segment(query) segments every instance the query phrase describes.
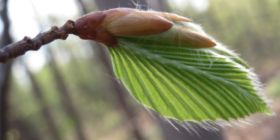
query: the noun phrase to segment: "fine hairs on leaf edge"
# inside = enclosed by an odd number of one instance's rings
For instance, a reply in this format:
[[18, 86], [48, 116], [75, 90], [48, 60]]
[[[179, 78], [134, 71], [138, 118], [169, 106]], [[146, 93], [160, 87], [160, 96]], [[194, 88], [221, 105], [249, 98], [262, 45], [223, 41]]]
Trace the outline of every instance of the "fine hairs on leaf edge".
[[[225, 128], [231, 126], [246, 126], [243, 124], [248, 124], [252, 125], [256, 123], [254, 122], [259, 122], [259, 118], [257, 116], [261, 113], [250, 114], [244, 118], [237, 119], [237, 120], [233, 119], [229, 119], [228, 121], [220, 119], [215, 120], [217, 121], [205, 120], [200, 122], [192, 121], [183, 121], [181, 122], [175, 119], [162, 116], [160, 116], [161, 119], [167, 121], [165, 122], [170, 123], [176, 130], [176, 126], [173, 124], [178, 124], [183, 127], [189, 132], [199, 134], [195, 126], [199, 126], [206, 130], [213, 131], [215, 132], [220, 130], [221, 128]], [[259, 79], [255, 73], [254, 73], [252, 68], [247, 68], [246, 64], [244, 65], [240, 64], [241, 67], [248, 72], [247, 77], [251, 79], [252, 79], [251, 85], [253, 85], [256, 91], [258, 91], [257, 95], [258, 95], [267, 103], [268, 107], [268, 108], [272, 109], [271, 105], [268, 103], [272, 102], [266, 98], [264, 93], [262, 90], [263, 85], [261, 84]], [[196, 24], [192, 23], [189, 23], [185, 25], [193, 29], [210, 38], [218, 45], [214, 47], [226, 52], [235, 57], [240, 58], [239, 55], [228, 49], [223, 45], [217, 41], [212, 37], [208, 35], [203, 31], [202, 27]], [[150, 110], [153, 110], [148, 107], [147, 107], [138, 101], [141, 104], [147, 109], [154, 118], [156, 118]], [[270, 115], [274, 115], [273, 111], [272, 114]], [[130, 92], [128, 89], [126, 90]], [[123, 82], [120, 83], [124, 84]]]
[[[181, 122], [175, 119], [162, 116], [152, 109], [144, 105], [140, 102], [136, 100], [139, 104], [143, 106], [152, 116], [155, 120], [160, 119], [166, 123], [170, 124], [172, 127], [178, 131], [181, 131], [175, 126], [178, 125], [182, 127], [191, 134], [196, 135], [200, 135], [201, 133], [200, 132], [201, 128], [205, 130], [210, 131], [215, 133], [220, 131], [222, 129], [226, 129], [230, 127], [245, 127], [248, 125], [257, 125], [262, 123], [261, 117], [264, 116], [268, 116], [268, 114], [257, 113], [248, 115], [244, 118], [240, 118], [237, 120], [233, 119], [229, 119], [228, 121], [221, 119], [217, 119], [216, 121], [206, 120], [200, 122], [194, 121], [188, 121], [186, 120]], [[123, 86], [121, 87], [125, 87], [124, 83], [119, 79], [114, 79], [116, 80]], [[125, 89], [126, 91], [130, 93], [130, 92], [126, 87]], [[253, 77], [256, 77], [256, 74], [252, 74]], [[269, 114], [269, 116], [272, 116], [276, 114], [274, 114]], [[266, 99], [267, 103], [271, 101]], [[260, 94], [264, 95], [263, 91]], [[258, 84], [261, 87], [257, 87], [260, 88], [263, 86]], [[134, 98], [132, 94], [129, 95], [133, 97]], [[108, 53], [110, 52], [107, 49]], [[272, 108], [271, 106], [268, 107]]]
[[[175, 125], [178, 125], [183, 128], [188, 132], [193, 135], [198, 135], [198, 136], [202, 134], [200, 131], [201, 131], [201, 129], [208, 131], [214, 132], [215, 133], [219, 132], [223, 129], [227, 130], [228, 128], [232, 127], [236, 127], [245, 128], [248, 126], [255, 126], [259, 125], [263, 123], [262, 120], [264, 116], [267, 116], [269, 115], [260, 113], [250, 114], [250, 116], [246, 116], [245, 118], [241, 118], [237, 120], [233, 119], [229, 119], [228, 121], [221, 119], [217, 119], [216, 121], [206, 120], [200, 122], [194, 121], [188, 121], [186, 120], [181, 122], [175, 119], [162, 116], [157, 114], [154, 110], [144, 106], [144, 107], [152, 116], [156, 121], [160, 121], [157, 119], [161, 119], [164, 123], [168, 123], [169, 124], [176, 130], [180, 132], [180, 129]], [[276, 114], [272, 114], [268, 116], [274, 116]]]
[[[272, 101], [268, 99], [267, 98], [263, 90], [264, 85], [260, 82], [260, 80], [254, 71], [254, 68], [249, 68], [248, 71], [247, 77], [248, 77], [253, 80], [252, 81], [251, 84], [254, 86], [256, 91], [258, 91], [257, 95], [258, 95], [267, 103], [268, 107], [272, 110], [273, 108], [271, 104], [270, 104]], [[212, 40], [218, 45], [214, 47], [229, 53], [230, 54], [240, 59], [242, 58], [238, 57], [241, 55], [234, 52], [236, 51], [233, 51], [226, 48], [228, 47], [224, 45], [216, 40], [211, 36], [210, 36], [204, 32], [204, 31], [200, 25], [193, 23], [186, 23], [188, 24], [183, 24], [195, 30], [208, 37]], [[271, 115], [275, 115], [275, 113], [273, 111]], [[242, 59], [244, 62], [246, 61]]]

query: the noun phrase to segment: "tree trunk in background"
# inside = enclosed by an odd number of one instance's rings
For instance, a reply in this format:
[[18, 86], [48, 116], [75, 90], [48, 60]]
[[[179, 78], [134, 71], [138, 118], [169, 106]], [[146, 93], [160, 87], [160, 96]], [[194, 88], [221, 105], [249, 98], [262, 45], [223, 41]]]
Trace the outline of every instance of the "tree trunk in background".
[[[50, 60], [49, 63], [52, 74], [54, 76], [54, 80], [55, 84], [57, 87], [58, 92], [61, 93], [61, 101], [62, 105], [65, 110], [67, 115], [73, 120], [74, 125], [74, 129], [76, 133], [77, 137], [78, 140], [86, 140], [86, 135], [82, 132], [84, 131], [80, 117], [76, 110], [74, 106], [71, 98], [70, 95], [71, 92], [69, 91], [67, 86], [59, 70], [54, 57], [52, 50], [48, 47], [48, 52], [50, 56]], [[61, 138], [58, 132], [58, 129], [52, 118], [51, 114], [47, 107], [46, 102], [42, 97], [42, 93], [40, 92], [39, 87], [36, 83], [35, 79], [29, 71], [27, 68], [27, 72], [29, 76], [32, 83], [33, 89], [35, 93], [37, 98], [39, 99], [41, 104], [43, 107], [43, 113], [46, 120], [46, 121], [50, 122], [49, 127], [51, 130], [51, 132], [57, 140], [61, 139]], [[40, 16], [36, 14], [37, 12], [33, 5], [34, 14], [35, 13], [37, 17], [38, 19], [39, 17]], [[38, 24], [41, 29], [43, 29], [42, 28], [41, 24]]]
[[[9, 87], [10, 77], [11, 61], [9, 63], [5, 64], [0, 64], [0, 120], [0, 140], [4, 140], [5, 138], [5, 134], [7, 130], [7, 121], [6, 117], [7, 117], [6, 113], [7, 109], [7, 96]], [[8, 0], [2, 0], [1, 7], [2, 8], [1, 13], [1, 17], [3, 24], [3, 30], [1, 39], [0, 48], [1, 48], [11, 43], [12, 43], [12, 41], [9, 31], [10, 24], [7, 13], [7, 4]]]
[[31, 127], [28, 122], [21, 120], [17, 120], [15, 121], [14, 121], [9, 124], [10, 128], [12, 128], [17, 131], [19, 132], [19, 137], [21, 137], [17, 140], [41, 140], [42, 138], [38, 134], [37, 130], [32, 129], [32, 125]]
[[50, 131], [53, 138], [53, 140], [59, 140], [61, 139], [59, 133], [58, 128], [53, 118], [50, 110], [48, 106], [47, 102], [44, 97], [43, 94], [44, 94], [39, 86], [38, 82], [32, 74], [25, 64], [24, 65], [24, 66], [26, 69], [27, 74], [31, 82], [32, 87], [34, 95], [37, 99], [39, 103], [39, 104], [42, 108], [42, 116], [46, 122], [46, 125], [47, 123], [49, 129], [48, 130]]
[[77, 140], [86, 140], [86, 138], [83, 132], [83, 129], [81, 120], [75, 108], [74, 107], [72, 100], [70, 96], [70, 93], [62, 76], [58, 69], [55, 59], [52, 52], [50, 48], [48, 48], [48, 51], [50, 55], [50, 64], [51, 70], [53, 74], [55, 81], [54, 81], [57, 86], [58, 91], [61, 93], [62, 97], [61, 96], [62, 104], [63, 106], [66, 111], [66, 112], [73, 121], [75, 125], [74, 127], [77, 134]]

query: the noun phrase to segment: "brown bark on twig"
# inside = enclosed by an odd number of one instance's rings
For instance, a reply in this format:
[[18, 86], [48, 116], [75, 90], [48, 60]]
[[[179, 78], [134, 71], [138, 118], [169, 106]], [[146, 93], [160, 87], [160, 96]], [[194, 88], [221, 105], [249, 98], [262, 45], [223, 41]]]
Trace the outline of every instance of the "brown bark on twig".
[[74, 21], [70, 20], [68, 20], [63, 26], [59, 28], [56, 26], [54, 26], [48, 31], [40, 33], [34, 38], [32, 39], [28, 37], [25, 36], [22, 40], [19, 41], [9, 45], [0, 50], [0, 63], [4, 63], [8, 62], [8, 60], [19, 56], [25, 54], [25, 52], [29, 51], [30, 50], [38, 50], [41, 46], [49, 43], [57, 39], [60, 39], [65, 40], [68, 36], [68, 34], [73, 34], [75, 31], [75, 26]]

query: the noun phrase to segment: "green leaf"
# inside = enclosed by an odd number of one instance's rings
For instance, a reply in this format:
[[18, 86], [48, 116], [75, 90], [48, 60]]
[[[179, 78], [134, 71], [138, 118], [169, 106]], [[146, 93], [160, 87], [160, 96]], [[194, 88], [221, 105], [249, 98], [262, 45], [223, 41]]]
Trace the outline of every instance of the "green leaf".
[[[235, 54], [216, 42], [218, 45], [212, 48], [203, 49], [177, 45], [173, 42], [168, 42], [168, 38], [172, 38], [175, 32], [172, 28], [170, 31], [156, 35], [141, 37], [117, 37], [119, 45], [113, 48], [109, 47], [113, 65], [116, 76], [121, 79], [134, 98], [145, 106], [154, 110], [162, 116], [176, 119], [180, 121], [187, 120], [200, 122], [204, 120], [210, 120], [214, 121], [218, 119], [223, 119], [225, 120], [243, 118], [257, 112], [271, 114], [272, 112], [268, 107], [260, 89], [260, 85], [258, 79], [246, 63]], [[205, 35], [201, 28], [191, 23], [175, 23], [178, 25], [194, 29]]]

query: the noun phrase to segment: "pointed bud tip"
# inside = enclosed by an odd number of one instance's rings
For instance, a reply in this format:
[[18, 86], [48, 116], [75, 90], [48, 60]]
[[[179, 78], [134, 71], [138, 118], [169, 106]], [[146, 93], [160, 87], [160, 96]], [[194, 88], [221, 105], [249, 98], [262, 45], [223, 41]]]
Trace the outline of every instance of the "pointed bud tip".
[[191, 22], [191, 20], [187, 18], [182, 19], [183, 22]]
[[209, 40], [205, 46], [205, 48], [209, 48], [214, 47], [217, 45], [216, 43], [209, 39]]

